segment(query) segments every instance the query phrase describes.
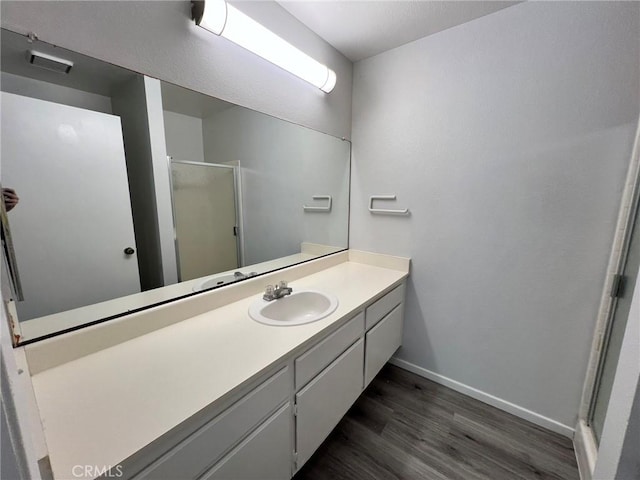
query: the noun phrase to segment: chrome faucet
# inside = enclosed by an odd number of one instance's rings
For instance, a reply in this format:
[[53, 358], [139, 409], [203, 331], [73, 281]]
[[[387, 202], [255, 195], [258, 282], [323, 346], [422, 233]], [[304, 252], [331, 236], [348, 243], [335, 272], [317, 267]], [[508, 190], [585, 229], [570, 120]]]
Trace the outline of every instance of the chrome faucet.
[[270, 301], [279, 299], [283, 297], [292, 293], [292, 288], [287, 286], [287, 281], [280, 281], [277, 287], [275, 287], [272, 285], [267, 285], [263, 298], [266, 301]]
[[234, 279], [235, 280], [240, 280], [249, 278], [258, 275], [258, 273], [257, 272], [243, 273], [241, 271], [237, 271], [233, 273]]

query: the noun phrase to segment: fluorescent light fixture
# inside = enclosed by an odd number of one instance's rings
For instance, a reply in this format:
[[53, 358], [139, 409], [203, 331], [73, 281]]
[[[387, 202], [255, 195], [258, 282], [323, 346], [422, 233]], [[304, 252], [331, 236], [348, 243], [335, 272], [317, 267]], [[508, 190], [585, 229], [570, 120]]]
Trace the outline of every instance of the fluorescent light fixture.
[[336, 83], [336, 74], [330, 69], [293, 46], [251, 18], [227, 3], [223, 0], [207, 0], [205, 1], [192, 1], [192, 8], [193, 18], [197, 25], [215, 34], [223, 37], [271, 62], [328, 93], [332, 91]]

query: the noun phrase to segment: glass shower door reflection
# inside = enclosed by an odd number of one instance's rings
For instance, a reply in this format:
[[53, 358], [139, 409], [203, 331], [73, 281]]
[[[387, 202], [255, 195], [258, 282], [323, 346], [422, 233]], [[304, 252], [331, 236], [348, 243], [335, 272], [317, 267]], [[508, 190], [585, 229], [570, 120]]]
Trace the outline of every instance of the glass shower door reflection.
[[233, 167], [203, 163], [171, 160], [171, 165], [174, 217], [180, 282], [238, 268], [237, 217], [235, 172]]

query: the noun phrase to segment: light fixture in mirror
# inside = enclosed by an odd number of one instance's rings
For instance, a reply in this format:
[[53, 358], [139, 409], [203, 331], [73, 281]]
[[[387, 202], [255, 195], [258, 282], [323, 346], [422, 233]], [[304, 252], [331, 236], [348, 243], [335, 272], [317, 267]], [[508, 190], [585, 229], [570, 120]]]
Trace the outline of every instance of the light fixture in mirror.
[[[227, 284], [347, 248], [350, 151], [349, 142], [38, 41], [38, 51], [74, 63], [69, 75], [30, 66], [24, 53], [34, 46], [23, 36], [2, 29], [1, 187], [13, 189], [20, 200], [4, 217], [13, 242], [15, 263], [6, 254], [3, 269], [3, 297], [18, 326], [18, 343], [23, 344]], [[313, 200], [314, 195], [332, 198], [331, 210], [304, 210], [303, 205], [321, 205], [325, 200]], [[23, 287], [24, 300], [20, 301], [10, 287], [14, 268]]]

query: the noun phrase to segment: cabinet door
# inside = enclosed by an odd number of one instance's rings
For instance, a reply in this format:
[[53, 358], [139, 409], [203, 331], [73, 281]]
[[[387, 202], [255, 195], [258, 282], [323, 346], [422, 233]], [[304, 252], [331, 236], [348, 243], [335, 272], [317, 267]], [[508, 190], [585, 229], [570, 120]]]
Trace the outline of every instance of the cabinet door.
[[213, 465], [227, 452], [265, 419], [280, 405], [284, 403], [289, 393], [289, 369], [285, 367], [242, 398], [211, 421], [199, 429], [136, 476], [134, 480], [157, 480], [194, 479]]
[[292, 455], [292, 413], [290, 403], [288, 403], [267, 420], [208, 472], [203, 475], [200, 480], [287, 480], [291, 478]]
[[362, 312], [341, 327], [335, 332], [295, 360], [295, 382], [296, 390], [300, 389], [325, 368], [360, 337], [364, 330], [364, 313]]
[[375, 376], [401, 345], [403, 326], [403, 304], [400, 304], [366, 334], [365, 380], [365, 387], [372, 381]]
[[404, 283], [399, 286], [376, 301], [366, 309], [366, 330], [370, 329], [375, 325], [398, 305], [403, 301], [405, 285]]
[[296, 395], [297, 412], [296, 421], [296, 450], [298, 455], [297, 468], [301, 467], [311, 456], [345, 414], [361, 393], [363, 388], [364, 342], [360, 339], [332, 363]]

